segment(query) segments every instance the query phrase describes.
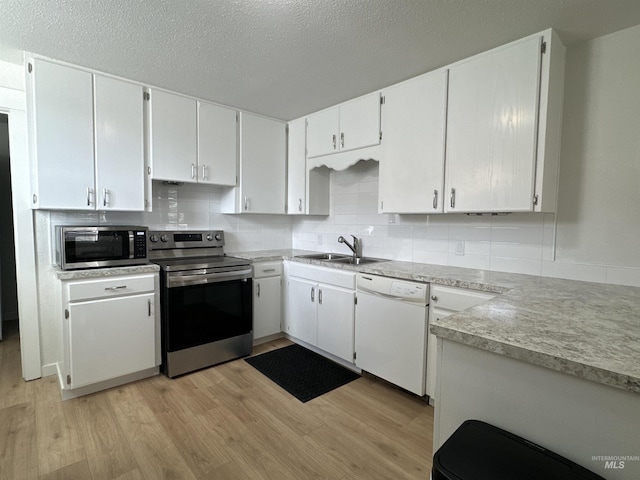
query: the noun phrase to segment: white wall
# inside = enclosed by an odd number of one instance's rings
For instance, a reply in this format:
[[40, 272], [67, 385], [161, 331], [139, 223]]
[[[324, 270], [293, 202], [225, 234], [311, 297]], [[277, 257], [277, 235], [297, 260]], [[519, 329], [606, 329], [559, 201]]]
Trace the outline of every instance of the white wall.
[[640, 267], [640, 121], [640, 25], [568, 49], [567, 62], [558, 215], [557, 254], [560, 261], [588, 264]]

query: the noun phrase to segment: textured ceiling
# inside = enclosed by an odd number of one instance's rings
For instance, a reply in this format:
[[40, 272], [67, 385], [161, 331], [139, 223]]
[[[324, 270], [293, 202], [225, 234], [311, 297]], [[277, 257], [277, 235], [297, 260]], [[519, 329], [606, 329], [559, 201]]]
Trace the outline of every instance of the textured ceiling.
[[552, 27], [556, 29], [567, 44], [592, 38], [640, 24], [640, 0], [155, 0], [1, 0], [0, 43], [6, 52], [24, 50], [164, 88], [286, 120], [292, 119], [414, 76], [521, 37]]

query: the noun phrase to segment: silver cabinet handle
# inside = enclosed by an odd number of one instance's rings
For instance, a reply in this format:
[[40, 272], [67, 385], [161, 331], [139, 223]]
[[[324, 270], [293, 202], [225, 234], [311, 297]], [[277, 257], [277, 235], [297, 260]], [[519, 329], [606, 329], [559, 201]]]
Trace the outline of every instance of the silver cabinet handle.
[[107, 197], [109, 193], [108, 189], [104, 188], [103, 191], [103, 206], [108, 206], [108, 199]]
[[268, 269], [263, 269], [262, 272], [265, 273], [274, 272], [277, 270], [274, 268], [270, 268]]
[[319, 289], [318, 294], [318, 303], [321, 304], [322, 304], [322, 291], [323, 290]]
[[194, 163], [192, 163], [191, 166], [191, 178], [194, 179], [196, 178], [196, 167]]
[[106, 286], [105, 291], [113, 291], [122, 289], [126, 289], [128, 287], [125, 285], [121, 285], [119, 286], [107, 287]]
[[260, 284], [258, 283], [256, 283], [256, 290], [257, 288], [256, 294], [257, 292], [257, 297], [260, 297]]
[[434, 295], [432, 297], [431, 295], [431, 300], [434, 301], [434, 302], [438, 300], [438, 297]]
[[298, 201], [298, 206], [299, 212], [302, 212], [302, 200], [300, 197]]
[[455, 208], [455, 188], [451, 188], [451, 192], [450, 203], [451, 208]]
[[345, 140], [344, 142], [345, 138], [344, 132], [341, 132], [341, 147], [344, 148]]
[[90, 206], [91, 204], [91, 197], [92, 189], [89, 187], [87, 187], [86, 190], [86, 194], [87, 206]]
[[206, 165], [203, 165], [202, 168], [202, 180], [207, 180], [208, 174], [208, 169]]
[[434, 190], [433, 203], [433, 209], [437, 209], [438, 203], [438, 190]]
[[312, 287], [311, 290], [311, 302], [314, 302], [315, 300], [315, 287]]
[[247, 211], [249, 207], [249, 200], [247, 196], [244, 196], [244, 210]]
[[334, 151], [336, 148], [336, 137], [335, 133], [332, 137], [333, 147]]
[[151, 317], [152, 315], [152, 304], [151, 300], [148, 300], [148, 316]]

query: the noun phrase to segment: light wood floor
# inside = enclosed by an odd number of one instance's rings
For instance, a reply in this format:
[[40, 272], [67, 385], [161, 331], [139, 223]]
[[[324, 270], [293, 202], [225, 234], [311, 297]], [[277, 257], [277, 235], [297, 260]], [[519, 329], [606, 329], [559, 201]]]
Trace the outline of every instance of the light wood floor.
[[[36, 479], [116, 479], [121, 480], [144, 479], [338, 479], [428, 479], [431, 465], [433, 410], [427, 403], [370, 376], [366, 376], [304, 404], [284, 391], [242, 360], [234, 361], [172, 380], [161, 376], [62, 403], [54, 376], [26, 383], [20, 378], [19, 338], [15, 335], [0, 343], [0, 480]], [[282, 339], [255, 348], [256, 354], [291, 343]]]

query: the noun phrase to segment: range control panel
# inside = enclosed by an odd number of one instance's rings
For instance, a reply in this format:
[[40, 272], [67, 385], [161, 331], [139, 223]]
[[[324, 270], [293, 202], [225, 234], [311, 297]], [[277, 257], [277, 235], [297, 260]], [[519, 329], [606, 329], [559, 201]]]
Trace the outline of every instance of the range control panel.
[[149, 250], [195, 248], [209, 248], [218, 247], [220, 248], [224, 246], [224, 231], [149, 231]]
[[394, 281], [391, 283], [390, 294], [392, 295], [404, 298], [404, 299], [421, 298], [425, 298], [425, 286], [420, 284], [414, 283], [410, 283], [399, 281]]

